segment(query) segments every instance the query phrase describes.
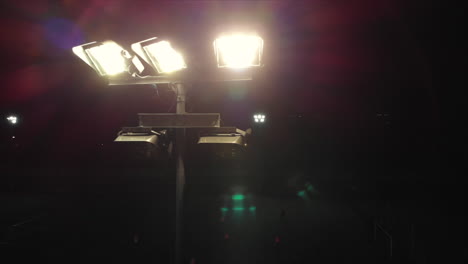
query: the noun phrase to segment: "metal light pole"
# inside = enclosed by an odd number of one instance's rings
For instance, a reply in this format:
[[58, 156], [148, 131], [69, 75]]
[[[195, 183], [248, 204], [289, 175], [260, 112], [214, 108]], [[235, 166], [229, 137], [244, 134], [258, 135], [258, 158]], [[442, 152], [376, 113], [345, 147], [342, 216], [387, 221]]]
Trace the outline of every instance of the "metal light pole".
[[[175, 230], [176, 234], [175, 243], [175, 263], [178, 264], [182, 263], [182, 248], [182, 225], [183, 203], [185, 180], [184, 152], [185, 144], [185, 128], [176, 128], [176, 143], [175, 141], [176, 148], [176, 223]], [[174, 83], [177, 99], [176, 114], [185, 114], [185, 101], [186, 97], [184, 84], [180, 83]]]

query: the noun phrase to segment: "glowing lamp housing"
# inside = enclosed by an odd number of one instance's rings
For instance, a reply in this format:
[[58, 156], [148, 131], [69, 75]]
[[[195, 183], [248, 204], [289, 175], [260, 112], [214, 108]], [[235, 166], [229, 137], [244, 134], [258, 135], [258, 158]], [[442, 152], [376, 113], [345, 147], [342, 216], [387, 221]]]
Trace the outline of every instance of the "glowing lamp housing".
[[112, 41], [107, 41], [103, 42], [93, 42], [74, 47], [72, 52], [76, 55], [102, 76], [111, 76], [119, 74], [123, 72], [128, 72], [132, 71], [141, 73], [144, 69], [144, 67], [136, 56], [133, 56], [119, 45]]
[[231, 35], [225, 35], [221, 36], [214, 41], [214, 47], [218, 68], [245, 68], [262, 66], [263, 40], [261, 37], [254, 35], [235, 34]]
[[151, 66], [159, 73], [169, 73], [181, 70], [187, 68], [187, 66], [184, 60], [182, 55], [178, 52], [171, 46], [170, 42], [163, 40], [159, 40], [155, 37], [139, 42], [135, 43], [131, 45], [132, 50]]

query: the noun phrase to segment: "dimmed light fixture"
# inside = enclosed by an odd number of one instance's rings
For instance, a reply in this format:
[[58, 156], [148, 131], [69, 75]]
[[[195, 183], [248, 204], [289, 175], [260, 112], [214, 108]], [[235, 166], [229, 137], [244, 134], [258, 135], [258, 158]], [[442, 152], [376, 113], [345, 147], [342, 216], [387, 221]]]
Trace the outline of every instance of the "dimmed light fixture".
[[166, 136], [167, 130], [155, 131], [151, 130], [153, 129], [138, 127], [124, 127], [118, 134], [117, 138], [113, 141], [122, 147], [125, 147], [126, 151], [132, 153], [128, 157], [129, 160], [133, 160], [137, 159], [141, 160], [160, 159], [168, 157], [172, 149], [171, 144], [168, 144]]
[[198, 141], [198, 145], [205, 149], [208, 149], [218, 157], [223, 158], [233, 158], [240, 157], [243, 152], [247, 146], [247, 140], [251, 133], [251, 129], [247, 129], [246, 131], [241, 130], [234, 127], [221, 127], [219, 128], [214, 128], [206, 130], [201, 133]]

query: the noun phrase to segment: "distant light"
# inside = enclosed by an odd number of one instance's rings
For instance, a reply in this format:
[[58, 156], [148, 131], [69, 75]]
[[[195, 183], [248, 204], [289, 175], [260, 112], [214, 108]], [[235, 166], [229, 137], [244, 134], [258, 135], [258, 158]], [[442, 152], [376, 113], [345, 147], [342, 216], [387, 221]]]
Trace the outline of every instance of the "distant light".
[[218, 67], [235, 68], [243, 68], [261, 66], [261, 59], [263, 51], [263, 39], [255, 35], [236, 34], [232, 35], [227, 35], [217, 38], [214, 42], [215, 53], [217, 58]]
[[10, 116], [9, 116], [6, 118], [9, 123], [13, 125], [17, 124], [18, 122], [18, 117], [13, 115], [12, 115]]
[[245, 196], [241, 194], [234, 194], [236, 195], [232, 195], [232, 200], [244, 200], [245, 198]]
[[231, 209], [234, 211], [242, 211], [246, 209], [243, 207], [235, 207]]
[[221, 208], [222, 213], [223, 212], [225, 212], [229, 211], [229, 209], [225, 207]]
[[305, 191], [307, 190], [300, 190], [302, 191], [298, 191], [297, 194], [299, 197], [306, 201], [310, 201], [310, 198], [307, 192]]
[[254, 121], [257, 123], [264, 123], [266, 118], [267, 117], [263, 114], [258, 114], [254, 115]]
[[[112, 41], [107, 41], [105, 42], [93, 42], [78, 46], [74, 47], [73, 50], [74, 53], [103, 76], [110, 75], [115, 75], [123, 72], [127, 70], [128, 66], [127, 60], [133, 59], [129, 53], [116, 43]], [[131, 62], [136, 62], [137, 60], [135, 57]]]
[[131, 45], [133, 51], [143, 58], [146, 62], [150, 64], [160, 73], [168, 73], [176, 71], [183, 69], [187, 67], [182, 55], [174, 49], [168, 41], [160, 41], [156, 42], [157, 37], [155, 37], [139, 42], [135, 43]]
[[310, 183], [306, 183], [305, 186], [306, 186], [306, 190], [310, 192], [314, 192], [314, 188], [313, 187]]
[[255, 211], [256, 209], [256, 207], [254, 206], [250, 206], [249, 209], [249, 211]]
[[13, 136], [12, 135], [12, 139], [15, 139], [17, 137]]

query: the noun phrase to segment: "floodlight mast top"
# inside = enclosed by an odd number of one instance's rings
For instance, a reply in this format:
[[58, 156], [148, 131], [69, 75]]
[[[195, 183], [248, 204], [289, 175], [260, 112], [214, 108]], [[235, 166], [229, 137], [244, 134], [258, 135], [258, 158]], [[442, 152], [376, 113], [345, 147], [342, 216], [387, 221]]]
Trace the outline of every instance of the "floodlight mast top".
[[[182, 71], [188, 67], [182, 55], [172, 47], [170, 42], [153, 37], [130, 45], [132, 54], [113, 41], [91, 42], [73, 48], [74, 53], [102, 76], [107, 78], [109, 85], [164, 84], [170, 83], [205, 82], [252, 80], [251, 71], [242, 71], [218, 72], [209, 76], [204, 75], [201, 79], [199, 74]], [[262, 66], [263, 39], [257, 35], [239, 34], [224, 34], [214, 41], [215, 52], [218, 68], [242, 69]], [[141, 59], [154, 69], [146, 71]], [[154, 70], [157, 75], [149, 73]], [[140, 75], [145, 71], [145, 76]]]

